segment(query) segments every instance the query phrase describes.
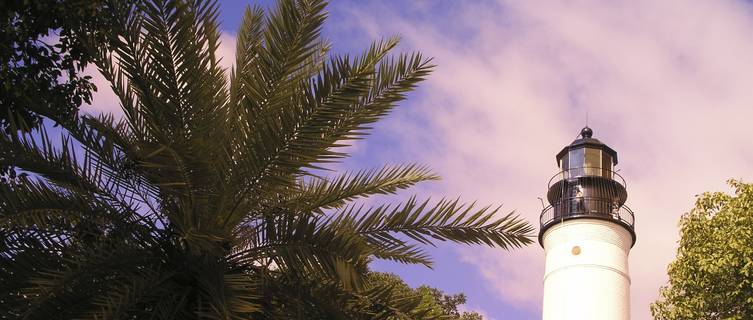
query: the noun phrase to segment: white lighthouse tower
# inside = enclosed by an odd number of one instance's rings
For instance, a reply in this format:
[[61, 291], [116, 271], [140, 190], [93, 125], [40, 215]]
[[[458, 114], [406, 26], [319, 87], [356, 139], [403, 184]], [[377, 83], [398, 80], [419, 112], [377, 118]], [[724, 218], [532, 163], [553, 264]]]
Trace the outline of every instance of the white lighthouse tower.
[[546, 262], [544, 286], [543, 320], [630, 320], [630, 279], [628, 267], [628, 254], [636, 240], [633, 212], [624, 205], [627, 195], [624, 179], [612, 170], [617, 163], [617, 152], [592, 137], [593, 131], [586, 126], [581, 132], [581, 137], [563, 149], [556, 157], [559, 167], [563, 170], [550, 180], [547, 196], [550, 206], [543, 210], [540, 219], [539, 242], [545, 250]]

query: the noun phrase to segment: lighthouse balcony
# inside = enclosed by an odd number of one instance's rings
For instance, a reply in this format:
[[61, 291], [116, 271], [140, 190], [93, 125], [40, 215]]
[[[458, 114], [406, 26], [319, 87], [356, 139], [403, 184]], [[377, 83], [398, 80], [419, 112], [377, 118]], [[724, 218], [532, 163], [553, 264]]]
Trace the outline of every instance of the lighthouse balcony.
[[627, 229], [631, 233], [634, 243], [636, 238], [634, 228], [634, 213], [630, 208], [623, 204], [598, 197], [568, 197], [545, 208], [540, 215], [540, 226], [539, 241], [541, 244], [541, 238], [548, 228], [562, 222], [574, 219], [582, 219], [584, 218], [604, 220], [613, 222]]
[[554, 175], [549, 181], [548, 186], [547, 199], [550, 204], [558, 203], [569, 197], [576, 197], [579, 193], [583, 196], [596, 200], [600, 199], [609, 202], [618, 202], [618, 205], [622, 205], [627, 199], [627, 193], [625, 180], [617, 173], [607, 168], [595, 167], [578, 167], [564, 170]]

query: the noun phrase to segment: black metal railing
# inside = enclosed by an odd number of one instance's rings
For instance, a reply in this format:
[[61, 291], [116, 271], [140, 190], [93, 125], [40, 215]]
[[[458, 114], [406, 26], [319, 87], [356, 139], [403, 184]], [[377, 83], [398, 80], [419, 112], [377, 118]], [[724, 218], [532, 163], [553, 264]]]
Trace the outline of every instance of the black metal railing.
[[549, 181], [548, 188], [562, 180], [568, 179], [573, 179], [581, 177], [603, 177], [614, 181], [621, 185], [626, 189], [626, 183], [623, 177], [616, 172], [606, 168], [596, 167], [578, 167], [576, 168], [571, 168], [563, 170], [554, 175]]
[[540, 226], [542, 231], [552, 224], [575, 218], [594, 218], [615, 221], [629, 228], [632, 232], [634, 229], [634, 214], [632, 210], [624, 204], [622, 205], [599, 198], [593, 198], [579, 197], [577, 198], [568, 198], [558, 203], [549, 206], [543, 210], [540, 216]]
[[624, 204], [627, 198], [626, 181], [617, 173], [608, 169], [596, 167], [581, 167], [566, 169], [553, 176], [549, 181], [547, 197], [551, 205], [542, 210], [540, 217], [539, 243], [543, 246], [542, 237], [548, 228], [566, 220], [582, 218], [591, 218], [614, 222], [630, 231], [634, 245], [636, 238], [634, 212]]

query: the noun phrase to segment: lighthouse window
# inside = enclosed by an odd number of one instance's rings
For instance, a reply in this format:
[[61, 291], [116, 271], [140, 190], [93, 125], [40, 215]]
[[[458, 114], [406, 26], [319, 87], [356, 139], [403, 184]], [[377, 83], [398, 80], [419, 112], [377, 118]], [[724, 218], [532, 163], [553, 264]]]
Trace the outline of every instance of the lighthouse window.
[[576, 177], [584, 175], [583, 174], [584, 160], [584, 148], [574, 149], [569, 152], [569, 164], [568, 168], [570, 169], [569, 172], [571, 177]]
[[601, 175], [601, 150], [589, 148], [585, 148], [585, 161], [584, 165], [585, 169], [585, 175]]
[[561, 160], [561, 167], [563, 170], [567, 170], [569, 167], [569, 157], [567, 156], [563, 156]]
[[608, 154], [604, 152], [602, 156], [602, 158], [603, 176], [606, 177], [611, 178], [612, 176], [611, 171], [612, 173], [612, 157]]

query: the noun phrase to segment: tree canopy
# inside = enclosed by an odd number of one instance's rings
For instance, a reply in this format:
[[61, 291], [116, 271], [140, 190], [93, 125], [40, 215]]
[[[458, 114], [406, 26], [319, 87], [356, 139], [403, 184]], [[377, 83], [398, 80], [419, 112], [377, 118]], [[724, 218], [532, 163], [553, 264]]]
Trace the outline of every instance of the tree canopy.
[[[398, 42], [396, 37], [378, 41], [358, 55], [334, 55], [320, 35], [326, 16], [324, 0], [280, 0], [270, 13], [259, 7], [248, 7], [238, 33], [235, 67], [227, 73], [219, 64], [218, 6], [215, 1], [151, 0], [129, 8], [116, 21], [120, 35], [112, 45], [93, 48], [92, 60], [119, 98], [124, 116], [74, 116], [54, 131], [43, 124], [32, 130], [5, 130], [0, 135], [0, 166], [10, 166], [15, 174], [0, 183], [0, 319], [306, 319], [441, 319], [423, 306], [420, 298], [398, 294], [395, 285], [370, 279], [367, 265], [373, 258], [431, 266], [431, 258], [421, 247], [444, 241], [512, 249], [531, 243], [532, 226], [514, 214], [501, 214], [498, 207], [478, 206], [455, 199], [432, 201], [414, 196], [402, 202], [370, 205], [361, 201], [372, 195], [393, 193], [439, 177], [426, 166], [408, 163], [336, 173], [326, 168], [348, 156], [341, 148], [366, 135], [371, 125], [385, 116], [433, 70], [432, 60], [419, 53], [391, 55]], [[11, 129], [24, 125], [23, 116], [10, 122]]]
[[655, 318], [665, 320], [696, 319], [753, 319], [753, 184], [732, 180], [728, 182], [735, 190], [734, 195], [716, 192], [703, 194], [698, 197], [694, 209], [684, 215], [680, 222], [681, 237], [676, 260], [668, 267], [669, 283], [660, 290], [660, 299], [650, 306]]
[[22, 122], [29, 126], [36, 126], [43, 117], [57, 122], [74, 120], [82, 103], [90, 103], [95, 86], [91, 82], [91, 76], [83, 74], [83, 70], [94, 59], [92, 47], [107, 46], [116, 34], [116, 18], [125, 10], [125, 0], [44, 0], [40, 1], [18, 0], [8, 0], [0, 3], [0, 78], [3, 82], [0, 86], [0, 128], [6, 129], [13, 121], [16, 125]]
[[[460, 306], [466, 303], [466, 297], [463, 293], [455, 294], [447, 294], [441, 290], [427, 285], [423, 285], [416, 288], [412, 288], [396, 275], [390, 273], [370, 272], [368, 275], [369, 280], [374, 282], [392, 286], [395, 294], [407, 297], [415, 297], [419, 299], [420, 305], [414, 310], [426, 311], [425, 319], [435, 317], [438, 319], [453, 320], [483, 320], [483, 318], [478, 312], [467, 312], [459, 310]], [[401, 318], [407, 320], [416, 318], [407, 318]]]

